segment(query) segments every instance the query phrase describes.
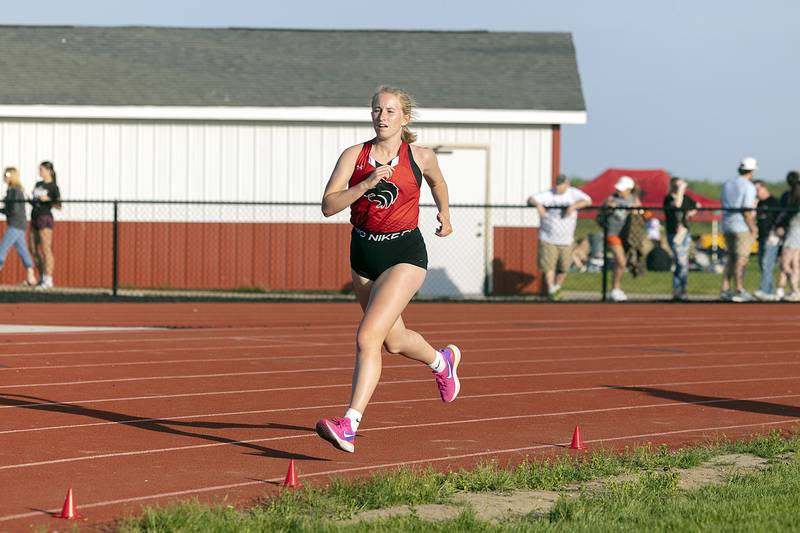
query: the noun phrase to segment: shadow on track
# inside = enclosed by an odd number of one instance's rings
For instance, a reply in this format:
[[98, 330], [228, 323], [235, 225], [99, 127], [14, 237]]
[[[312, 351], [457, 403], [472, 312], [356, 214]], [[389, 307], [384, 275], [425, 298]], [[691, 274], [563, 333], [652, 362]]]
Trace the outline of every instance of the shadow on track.
[[686, 403], [710, 406], [723, 409], [769, 415], [796, 418], [800, 418], [800, 407], [755, 400], [744, 400], [726, 397], [709, 396], [649, 387], [624, 386], [604, 385], [611, 389], [645, 393], [650, 396]]
[[60, 413], [85, 417], [136, 427], [144, 430], [198, 439], [241, 447], [257, 452], [257, 455], [274, 458], [318, 461], [327, 459], [284, 451], [214, 435], [187, 431], [192, 428], [205, 429], [276, 429], [314, 432], [315, 428], [274, 423], [256, 424], [198, 421], [184, 421], [148, 418], [128, 415], [116, 412], [89, 408], [78, 405], [54, 401], [34, 396], [13, 394], [0, 394], [0, 405], [10, 406], [19, 408]]

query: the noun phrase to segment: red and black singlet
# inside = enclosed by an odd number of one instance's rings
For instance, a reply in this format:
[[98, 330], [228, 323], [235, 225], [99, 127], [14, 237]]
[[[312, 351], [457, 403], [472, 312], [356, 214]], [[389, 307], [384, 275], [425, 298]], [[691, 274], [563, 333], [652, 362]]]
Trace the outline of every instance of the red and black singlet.
[[[418, 223], [420, 190], [422, 179], [422, 173], [415, 161], [409, 143], [402, 142], [398, 155], [388, 163], [395, 168], [390, 180], [381, 180], [377, 186], [368, 191], [352, 204], [350, 221], [353, 226], [364, 231], [379, 233], [387, 233], [415, 229]], [[349, 181], [349, 187], [353, 187], [362, 181], [382, 164], [374, 160], [370, 155], [374, 140], [364, 143], [359, 155], [352, 175]]]

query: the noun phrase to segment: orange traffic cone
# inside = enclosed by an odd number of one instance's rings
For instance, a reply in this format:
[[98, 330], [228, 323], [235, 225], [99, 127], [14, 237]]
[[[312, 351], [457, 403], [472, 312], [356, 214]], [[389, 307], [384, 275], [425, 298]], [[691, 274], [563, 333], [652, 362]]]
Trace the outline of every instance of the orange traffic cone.
[[283, 486], [287, 488], [297, 488], [301, 487], [301, 484], [296, 473], [294, 460], [290, 460], [288, 470], [284, 481]]
[[57, 518], [68, 519], [78, 519], [83, 517], [77, 512], [74, 504], [73, 491], [71, 487], [70, 487], [67, 492], [65, 500], [60, 514], [56, 515]]
[[584, 450], [586, 449], [583, 444], [580, 432], [580, 429], [578, 425], [576, 425], [572, 438], [570, 446], [571, 449]]

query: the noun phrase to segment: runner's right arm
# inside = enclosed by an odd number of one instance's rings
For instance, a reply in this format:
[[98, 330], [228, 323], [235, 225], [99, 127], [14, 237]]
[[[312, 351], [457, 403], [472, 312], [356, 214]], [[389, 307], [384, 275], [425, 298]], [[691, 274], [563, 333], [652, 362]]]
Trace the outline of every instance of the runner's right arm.
[[387, 165], [379, 167], [376, 171], [352, 188], [347, 187], [362, 145], [356, 145], [347, 149], [342, 153], [326, 186], [323, 196], [321, 207], [324, 216], [329, 217], [342, 211], [359, 199], [365, 192], [377, 185], [380, 180], [390, 178], [393, 172], [393, 168]]

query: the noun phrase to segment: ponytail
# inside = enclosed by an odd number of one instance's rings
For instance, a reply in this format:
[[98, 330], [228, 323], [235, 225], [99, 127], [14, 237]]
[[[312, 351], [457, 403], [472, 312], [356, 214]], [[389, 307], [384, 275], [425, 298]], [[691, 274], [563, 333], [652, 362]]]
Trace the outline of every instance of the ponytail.
[[403, 126], [401, 136], [402, 140], [407, 143], [414, 143], [417, 139], [417, 134], [409, 129], [407, 126]]
[[57, 183], [57, 178], [53, 163], [49, 161], [43, 161], [40, 165], [40, 166], [45, 168], [49, 173], [54, 183]]
[[[40, 163], [40, 167], [42, 167], [46, 169], [50, 175], [52, 179], [53, 183], [57, 185], [57, 178], [55, 169], [53, 163], [49, 161], [44, 161]], [[60, 210], [62, 208], [62, 204], [58, 199], [52, 202], [52, 207]]]

